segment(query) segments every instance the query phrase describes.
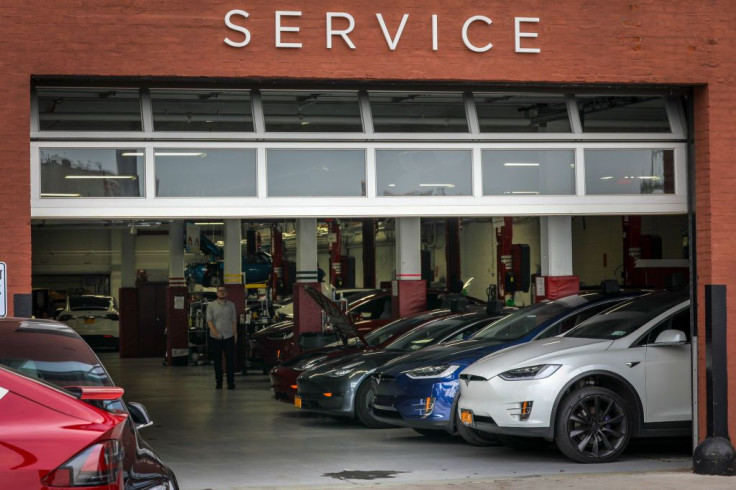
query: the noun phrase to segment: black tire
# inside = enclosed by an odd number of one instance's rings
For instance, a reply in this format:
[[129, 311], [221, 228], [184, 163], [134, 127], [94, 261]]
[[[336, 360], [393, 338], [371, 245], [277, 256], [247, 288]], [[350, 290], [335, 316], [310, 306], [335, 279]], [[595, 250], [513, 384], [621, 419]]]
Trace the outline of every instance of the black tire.
[[221, 276], [217, 275], [211, 275], [209, 279], [209, 287], [217, 288], [218, 287], [224, 284]]
[[555, 443], [562, 453], [572, 460], [582, 463], [601, 463], [613, 461], [624, 451], [630, 439], [631, 431], [631, 419], [623, 399], [613, 391], [604, 387], [589, 386], [570, 393], [563, 399], [557, 414], [555, 426]]
[[538, 451], [544, 449], [549, 446], [550, 443], [545, 439], [537, 437], [532, 437], [514, 436], [503, 434], [496, 434], [495, 436], [498, 442], [505, 446], [518, 451]]
[[448, 438], [452, 435], [443, 430], [433, 429], [429, 429], [413, 428], [414, 431], [423, 436], [432, 439], [444, 439]]
[[371, 411], [371, 406], [374, 393], [369, 379], [367, 379], [358, 388], [354, 401], [356, 418], [364, 425], [369, 428], [385, 428], [392, 427], [392, 425], [376, 420]]
[[483, 447], [494, 446], [498, 446], [499, 442], [493, 434], [477, 430], [477, 429], [465, 425], [458, 421], [456, 425], [457, 433], [468, 443], [474, 446]]

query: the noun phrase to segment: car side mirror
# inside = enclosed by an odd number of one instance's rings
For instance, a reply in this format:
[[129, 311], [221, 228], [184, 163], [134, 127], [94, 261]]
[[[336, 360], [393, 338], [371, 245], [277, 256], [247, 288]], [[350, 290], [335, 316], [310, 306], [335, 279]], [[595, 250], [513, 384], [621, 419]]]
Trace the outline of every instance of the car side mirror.
[[686, 342], [686, 337], [685, 333], [679, 330], [669, 329], [660, 333], [655, 340], [655, 344], [681, 344]]
[[128, 410], [135, 425], [137, 429], [141, 429], [153, 425], [153, 422], [148, 413], [146, 409], [142, 404], [134, 402], [127, 403]]

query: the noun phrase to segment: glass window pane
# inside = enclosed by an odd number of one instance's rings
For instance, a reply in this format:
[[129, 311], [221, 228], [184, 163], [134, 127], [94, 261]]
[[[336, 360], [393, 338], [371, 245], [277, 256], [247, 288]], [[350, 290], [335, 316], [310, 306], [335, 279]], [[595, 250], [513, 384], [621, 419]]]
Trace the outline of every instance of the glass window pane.
[[273, 132], [359, 132], [363, 131], [358, 94], [346, 92], [295, 92], [263, 91], [261, 95], [264, 113], [266, 131]]
[[377, 196], [451, 196], [472, 195], [471, 178], [472, 171], [471, 152], [467, 150], [380, 150], [376, 152]]
[[674, 159], [674, 150], [640, 149], [630, 149], [628, 150], [585, 150], [585, 170], [586, 194], [674, 194], [675, 190]]
[[180, 148], [172, 149], [155, 149], [156, 196], [161, 197], [249, 197], [256, 196], [256, 149], [184, 149]]
[[571, 132], [571, 128], [564, 96], [560, 95], [553, 95], [473, 94], [481, 132], [515, 132], [532, 133]]
[[139, 197], [143, 195], [144, 150], [139, 148], [124, 149], [120, 148], [45, 148], [40, 150], [41, 176], [41, 197]]
[[241, 91], [178, 90], [151, 90], [154, 130], [158, 131], [243, 132], [254, 132], [250, 93]]
[[339, 197], [350, 196], [365, 196], [365, 150], [313, 150], [309, 149], [283, 150], [267, 150], [267, 176], [269, 197], [282, 196], [314, 197], [321, 196]]
[[37, 88], [40, 131], [142, 131], [140, 100], [138, 90], [122, 89], [63, 89]]
[[398, 132], [405, 133], [428, 132], [446, 132], [451, 133], [468, 132], [468, 126], [462, 93], [369, 93], [374, 128], [375, 132]]
[[575, 159], [573, 150], [486, 150], [482, 151], [483, 195], [571, 195], [575, 193]]
[[584, 132], [671, 132], [667, 116], [665, 98], [661, 96], [577, 96], [576, 99], [580, 118]]

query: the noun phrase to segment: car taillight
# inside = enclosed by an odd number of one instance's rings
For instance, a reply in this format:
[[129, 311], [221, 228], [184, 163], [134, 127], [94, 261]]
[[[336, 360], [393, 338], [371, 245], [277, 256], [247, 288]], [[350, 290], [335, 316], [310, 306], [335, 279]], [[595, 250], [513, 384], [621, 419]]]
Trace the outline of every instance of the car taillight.
[[119, 316], [120, 315], [111, 313], [105, 315], [105, 318], [115, 321], [117, 321], [119, 320]]
[[122, 462], [124, 455], [123, 448], [118, 440], [108, 440], [91, 445], [41, 479], [42, 484], [53, 487], [82, 487], [106, 485], [116, 482], [122, 468]]
[[68, 314], [63, 314], [65, 315], [61, 315], [58, 317], [58, 321], [65, 322], [63, 321], [68, 321], [74, 318], [73, 316]]

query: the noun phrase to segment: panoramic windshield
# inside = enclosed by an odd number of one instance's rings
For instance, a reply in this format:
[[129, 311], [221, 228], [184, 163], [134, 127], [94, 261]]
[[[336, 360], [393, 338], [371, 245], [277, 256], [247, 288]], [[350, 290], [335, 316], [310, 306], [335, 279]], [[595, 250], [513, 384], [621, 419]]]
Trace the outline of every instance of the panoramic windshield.
[[446, 310], [437, 310], [424, 314], [410, 317], [397, 320], [372, 331], [364, 336], [367, 345], [372, 347], [380, 345], [403, 332], [429, 320], [438, 315], [446, 313]]
[[71, 310], [106, 310], [110, 307], [111, 299], [107, 297], [89, 296], [78, 296], [69, 298], [69, 305]]
[[455, 330], [459, 327], [467, 323], [467, 319], [461, 318], [451, 318], [447, 319], [439, 320], [412, 330], [397, 339], [386, 347], [391, 350], [412, 351], [417, 350], [429, 345], [436, 343], [439, 339], [444, 338], [447, 333]]
[[112, 382], [95, 354], [83, 340], [65, 327], [52, 323], [28, 322], [11, 331], [6, 329], [0, 343], [0, 363], [25, 375], [60, 387], [71, 386], [112, 386]]
[[662, 294], [654, 294], [627, 301], [587, 320], [569, 331], [564, 336], [569, 337], [601, 339], [614, 340], [629, 335], [647, 322], [684, 300], [684, 297], [667, 293]]
[[556, 301], [534, 304], [517, 311], [493, 323], [481, 330], [471, 338], [474, 339], [508, 341], [519, 339], [549, 320], [562, 314], [570, 309], [571, 305]]

